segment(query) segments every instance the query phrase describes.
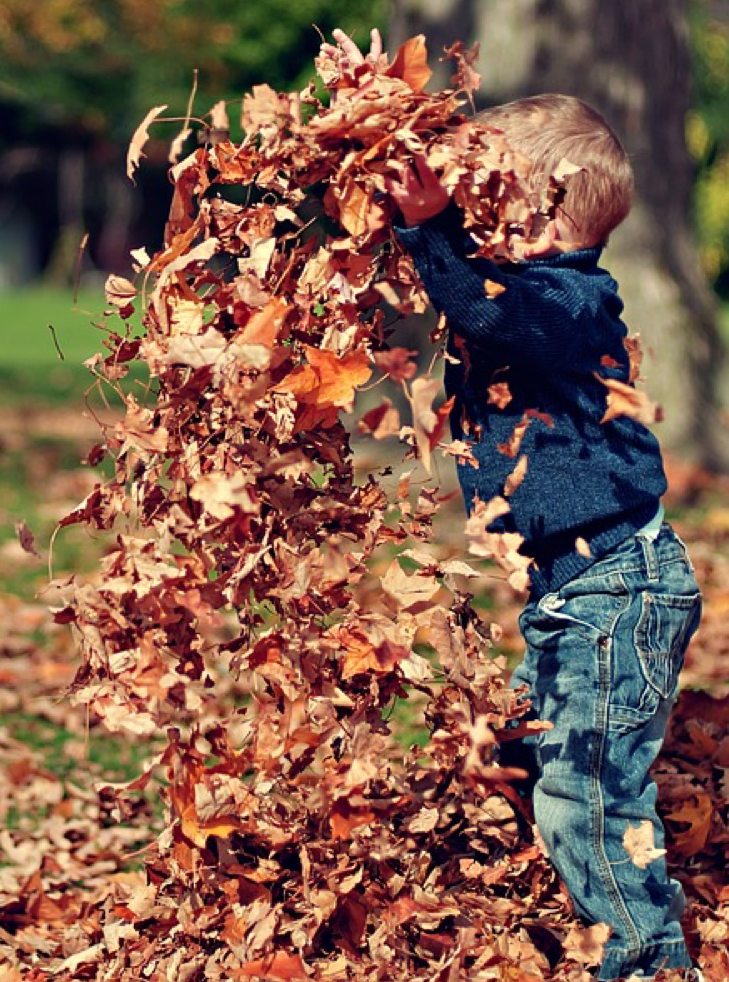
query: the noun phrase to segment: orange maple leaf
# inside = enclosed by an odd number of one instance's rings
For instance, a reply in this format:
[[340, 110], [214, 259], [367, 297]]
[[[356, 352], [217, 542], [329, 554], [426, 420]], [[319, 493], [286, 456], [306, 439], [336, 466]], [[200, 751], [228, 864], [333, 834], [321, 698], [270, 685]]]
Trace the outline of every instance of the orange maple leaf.
[[403, 79], [414, 91], [418, 92], [422, 90], [432, 76], [432, 72], [428, 65], [426, 40], [425, 35], [421, 34], [409, 39], [400, 46], [392, 63], [386, 72], [388, 76]]
[[263, 980], [295, 980], [308, 978], [304, 964], [299, 954], [291, 954], [287, 952], [279, 951], [255, 960], [245, 962], [240, 969], [229, 970], [232, 978], [239, 979], [255, 978]]
[[382, 668], [375, 648], [371, 641], [362, 632], [350, 630], [343, 627], [336, 631], [336, 636], [344, 651], [342, 677], [346, 679], [358, 674], [367, 673]]
[[333, 351], [304, 346], [309, 364], [297, 367], [277, 385], [277, 389], [291, 393], [304, 403], [333, 406], [350, 410], [356, 390], [370, 378], [372, 371], [367, 354], [360, 349], [341, 356]]
[[352, 180], [347, 180], [336, 194], [332, 188], [332, 196], [337, 201], [338, 211], [338, 219], [347, 232], [354, 236], [362, 235], [385, 227], [386, 221], [386, 213], [381, 204], [374, 201], [374, 186], [364, 187]]
[[341, 356], [332, 351], [305, 346], [309, 364], [298, 366], [276, 386], [277, 390], [290, 393], [296, 397], [299, 404], [296, 426], [297, 431], [304, 431], [319, 426], [330, 428], [337, 423], [340, 408], [348, 412], [352, 409], [356, 390], [366, 382], [373, 372], [367, 354], [360, 349]]
[[243, 343], [260, 344], [270, 348], [278, 340], [290, 306], [282, 298], [274, 297], [261, 309], [256, 311], [237, 333], [236, 340]]
[[351, 833], [355, 828], [375, 822], [375, 815], [372, 810], [365, 808], [359, 808], [350, 806], [346, 799], [341, 799], [334, 803], [329, 818], [333, 839], [349, 839]]
[[696, 792], [691, 798], [685, 801], [678, 807], [667, 813], [667, 819], [671, 822], [688, 823], [688, 829], [674, 833], [674, 845], [677, 852], [686, 857], [693, 856], [701, 852], [707, 841], [711, 825], [713, 808], [710, 796], [702, 792]]

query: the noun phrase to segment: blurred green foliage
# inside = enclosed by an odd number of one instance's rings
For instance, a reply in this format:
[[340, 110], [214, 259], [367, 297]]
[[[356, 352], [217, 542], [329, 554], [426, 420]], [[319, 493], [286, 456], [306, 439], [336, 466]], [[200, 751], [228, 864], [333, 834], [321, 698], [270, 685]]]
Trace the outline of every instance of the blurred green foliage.
[[687, 123], [687, 141], [696, 166], [695, 196], [696, 218], [703, 264], [709, 277], [724, 296], [729, 296], [729, 3], [712, 0], [693, 0], [690, 6], [690, 23], [694, 62], [694, 107]]
[[23, 110], [19, 124], [27, 136], [44, 125], [71, 127], [126, 143], [133, 129], [153, 104], [168, 103], [171, 112], [184, 113], [196, 68], [199, 72], [199, 107], [205, 112], [216, 100], [237, 100], [253, 85], [265, 81], [277, 88], [305, 87], [313, 73], [313, 61], [321, 40], [319, 32], [329, 36], [337, 25], [365, 42], [369, 27], [384, 23], [386, 0], [294, 0], [150, 0], [4, 0], [0, 8], [0, 103]]

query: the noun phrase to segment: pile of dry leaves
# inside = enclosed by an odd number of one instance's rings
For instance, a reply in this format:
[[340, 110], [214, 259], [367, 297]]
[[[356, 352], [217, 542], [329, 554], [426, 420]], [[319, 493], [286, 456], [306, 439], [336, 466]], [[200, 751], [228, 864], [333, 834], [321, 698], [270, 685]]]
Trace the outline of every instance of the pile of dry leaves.
[[[411, 351], [389, 345], [390, 318], [424, 310], [426, 302], [410, 261], [394, 239], [385, 183], [416, 154], [424, 154], [478, 233], [483, 254], [510, 247], [510, 231], [550, 206], [559, 187], [558, 175], [537, 201], [520, 178], [522, 166], [495, 132], [470, 124], [460, 112], [476, 82], [469, 55], [454, 46], [454, 88], [434, 95], [423, 91], [429, 72], [422, 38], [407, 42], [388, 66], [364, 63], [342, 74], [322, 55], [317, 70], [336, 98], [327, 108], [314, 92], [280, 94], [261, 84], [243, 102], [241, 143], [229, 142], [224, 107], [216, 107], [208, 143], [172, 167], [175, 191], [163, 250], [153, 257], [136, 252], [137, 280], [111, 277], [106, 294], [122, 323], [90, 368], [122, 393], [126, 411], [89, 455], [92, 465], [110, 459], [113, 470], [64, 521], [117, 535], [96, 576], [79, 585], [54, 619], [72, 626], [83, 659], [72, 685], [73, 696], [111, 731], [164, 740], [159, 755], [131, 785], [114, 788], [116, 819], [132, 821], [137, 793], [160, 776], [166, 824], [145, 854], [145, 866], [63, 894], [52, 856], [0, 906], [20, 967], [6, 979], [172, 980], [297, 979], [407, 980], [580, 979], [599, 958], [604, 932], [579, 928], [550, 866], [524, 834], [529, 818], [493, 753], [509, 724], [513, 736], [527, 728], [492, 649], [499, 630], [473, 611], [468, 583], [483, 571], [460, 560], [442, 560], [430, 546], [433, 519], [446, 497], [428, 477], [433, 454], [469, 459], [468, 445], [444, 441], [448, 404], [435, 407], [440, 385], [432, 376], [417, 377]], [[695, 791], [665, 757], [661, 772], [676, 849], [699, 864], [690, 870], [703, 904], [692, 941], [720, 964], [729, 926], [726, 890], [712, 869], [727, 862], [725, 705], [716, 703], [706, 724], [678, 722], [682, 760], [696, 760]], [[403, 389], [412, 412], [405, 422], [387, 397], [357, 420], [360, 432], [400, 440], [425, 473], [421, 481], [404, 472], [391, 497], [373, 476], [358, 478], [343, 415], [354, 411], [357, 392], [388, 378]], [[515, 586], [526, 582], [517, 542], [488, 536], [486, 511], [468, 529], [473, 553], [499, 558]], [[396, 703], [424, 699], [428, 742], [405, 753], [392, 736], [389, 715]], [[144, 362], [152, 378], [147, 390], [120, 385], [131, 363]], [[150, 113], [131, 145], [130, 170], [134, 170], [158, 108]], [[134, 311], [144, 314], [141, 338], [125, 326]]]

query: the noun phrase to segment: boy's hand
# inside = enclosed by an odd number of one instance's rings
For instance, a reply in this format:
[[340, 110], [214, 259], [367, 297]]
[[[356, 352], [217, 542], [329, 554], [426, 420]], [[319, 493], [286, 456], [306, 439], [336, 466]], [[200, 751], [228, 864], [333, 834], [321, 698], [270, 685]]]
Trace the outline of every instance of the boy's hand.
[[510, 245], [510, 258], [523, 261], [538, 258], [545, 258], [578, 248], [579, 244], [559, 238], [559, 231], [558, 224], [554, 219], [547, 222], [537, 237], [529, 240], [522, 240], [518, 238], [512, 238]]
[[417, 155], [414, 159], [415, 166], [410, 166], [401, 170], [398, 178], [386, 177], [386, 189], [402, 213], [406, 226], [412, 226], [421, 224], [444, 210], [450, 202], [450, 195], [440, 182], [437, 175], [428, 164], [424, 155]]
[[365, 64], [371, 65], [375, 72], [385, 70], [388, 64], [387, 55], [383, 50], [383, 42], [379, 30], [375, 28], [371, 30], [370, 35], [371, 44], [369, 52], [365, 55], [357, 45], [343, 30], [337, 28], [332, 31], [332, 35], [337, 43], [336, 46], [324, 41], [320, 47], [320, 55], [331, 60], [336, 65], [340, 76], [346, 73], [350, 74], [359, 66]]

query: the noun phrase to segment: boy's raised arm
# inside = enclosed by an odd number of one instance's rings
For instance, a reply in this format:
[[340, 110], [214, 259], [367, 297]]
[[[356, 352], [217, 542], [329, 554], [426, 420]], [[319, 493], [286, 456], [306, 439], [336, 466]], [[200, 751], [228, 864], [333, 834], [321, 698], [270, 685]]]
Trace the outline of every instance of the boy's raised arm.
[[[563, 276], [548, 267], [532, 266], [527, 277], [510, 274], [499, 265], [487, 259], [470, 257], [467, 252], [468, 237], [453, 210], [449, 210], [418, 226], [397, 229], [398, 238], [410, 253], [428, 294], [436, 309], [446, 315], [452, 328], [473, 344], [513, 349], [522, 355], [545, 364], [563, 362], [585, 340], [576, 326], [588, 312], [583, 297], [567, 285]], [[501, 291], [487, 288], [489, 282], [505, 289]]]

